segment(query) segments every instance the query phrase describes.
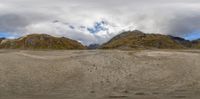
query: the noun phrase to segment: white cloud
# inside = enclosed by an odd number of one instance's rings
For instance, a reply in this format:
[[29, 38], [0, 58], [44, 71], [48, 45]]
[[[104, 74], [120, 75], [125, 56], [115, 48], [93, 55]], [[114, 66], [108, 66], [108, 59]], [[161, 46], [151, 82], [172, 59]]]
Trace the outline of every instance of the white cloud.
[[[136, 29], [141, 30], [145, 32], [154, 33], [170, 34], [176, 36], [183, 36], [194, 31], [200, 31], [200, 13], [199, 15], [200, 7], [200, 0], [0, 0], [0, 32], [17, 33], [20, 35], [23, 35], [31, 33], [47, 33], [56, 36], [63, 36], [71, 38], [80, 41], [85, 44], [96, 43], [103, 43], [122, 31], [128, 30], [132, 30]], [[103, 26], [109, 30], [105, 31], [100, 31], [92, 35], [86, 28], [94, 27], [95, 22], [101, 22], [102, 20], [108, 23]], [[70, 26], [75, 28], [73, 30]]]

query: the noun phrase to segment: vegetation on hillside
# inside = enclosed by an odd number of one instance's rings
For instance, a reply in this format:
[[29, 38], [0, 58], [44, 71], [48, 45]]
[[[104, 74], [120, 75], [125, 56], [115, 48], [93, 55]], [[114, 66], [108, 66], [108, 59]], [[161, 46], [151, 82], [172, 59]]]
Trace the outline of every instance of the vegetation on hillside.
[[195, 48], [200, 49], [200, 39], [192, 41], [192, 47]]
[[165, 49], [176, 49], [189, 48], [187, 47], [191, 46], [190, 41], [185, 40], [181, 38], [166, 35], [156, 34], [146, 34], [140, 31], [136, 30], [134, 31], [125, 32], [116, 36], [112, 39], [106, 43], [101, 46], [102, 49], [112, 49], [116, 48], [123, 49], [137, 48], [142, 49], [154, 48]]
[[77, 41], [63, 37], [55, 37], [45, 34], [32, 34], [22, 37], [15, 39], [10, 39], [0, 38], [0, 48], [7, 49], [99, 49], [97, 48], [104, 49], [156, 49], [178, 49], [193, 48], [200, 49], [200, 39], [192, 41], [189, 41], [179, 37], [170, 36], [170, 35], [155, 34], [147, 33], [147, 34], [137, 30], [133, 31], [130, 31], [124, 32], [114, 37], [106, 43], [102, 44], [103, 45], [96, 44], [92, 44], [86, 47]]
[[80, 43], [74, 40], [73, 40], [63, 37], [60, 38], [51, 36], [46, 34], [33, 34], [29, 35], [15, 39], [9, 40], [11, 39], [6, 39], [1, 41], [0, 48], [4, 48], [19, 49], [85, 49], [85, 46], [84, 46]]

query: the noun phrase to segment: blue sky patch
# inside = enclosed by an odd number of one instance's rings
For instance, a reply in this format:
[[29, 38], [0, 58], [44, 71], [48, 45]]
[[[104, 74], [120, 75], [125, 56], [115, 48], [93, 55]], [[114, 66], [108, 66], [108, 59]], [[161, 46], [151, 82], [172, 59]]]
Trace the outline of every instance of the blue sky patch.
[[200, 38], [200, 32], [195, 32], [193, 33], [187, 34], [184, 38], [188, 40], [195, 40]]
[[9, 33], [0, 32], [0, 38], [15, 38], [20, 37], [18, 35]]
[[96, 22], [93, 27], [91, 27], [87, 28], [88, 31], [93, 34], [97, 33], [101, 31], [105, 31], [108, 30], [108, 29], [104, 27], [106, 25], [104, 21], [100, 21], [102, 22]]

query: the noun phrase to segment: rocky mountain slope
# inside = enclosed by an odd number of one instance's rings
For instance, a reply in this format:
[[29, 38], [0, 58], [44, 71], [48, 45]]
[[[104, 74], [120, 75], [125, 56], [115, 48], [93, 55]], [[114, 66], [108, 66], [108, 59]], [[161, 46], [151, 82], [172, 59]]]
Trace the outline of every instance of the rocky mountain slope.
[[5, 39], [6, 38], [0, 38], [0, 42]]
[[200, 49], [200, 39], [199, 39], [192, 41], [192, 47], [195, 48]]
[[157, 34], [146, 34], [140, 31], [136, 30], [135, 31], [131, 31], [125, 32], [116, 36], [106, 43], [101, 46], [102, 49], [116, 49], [114, 48], [120, 49], [124, 49], [137, 48], [142, 49], [151, 48], [168, 49], [175, 49], [190, 48], [191, 46], [191, 42], [182, 38], [165, 35]]
[[63, 37], [60, 38], [51, 36], [46, 34], [30, 34], [32, 35], [28, 35], [17, 39], [8, 39], [2, 40], [0, 44], [0, 48], [4, 48], [19, 49], [84, 49], [87, 48], [80, 43], [74, 40], [73, 40]]

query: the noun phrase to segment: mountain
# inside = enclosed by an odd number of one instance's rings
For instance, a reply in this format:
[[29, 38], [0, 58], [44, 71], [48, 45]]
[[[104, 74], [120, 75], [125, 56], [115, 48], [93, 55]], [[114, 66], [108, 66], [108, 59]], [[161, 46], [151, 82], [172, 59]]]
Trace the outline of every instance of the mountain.
[[116, 36], [106, 43], [101, 46], [102, 49], [133, 49], [131, 48], [140, 49], [147, 49], [151, 48], [166, 49], [174, 49], [189, 48], [191, 45], [190, 41], [188, 41], [182, 38], [165, 35], [157, 34], [146, 34], [140, 31], [136, 30], [134, 31], [132, 31], [124, 32]]
[[73, 40], [63, 37], [60, 38], [51, 36], [46, 34], [32, 34], [30, 35], [26, 35], [28, 36], [21, 37], [17, 39], [8, 39], [2, 40], [0, 44], [0, 48], [4, 48], [19, 49], [17, 48], [22, 49], [83, 49], [87, 48], [80, 43], [74, 40]]
[[192, 41], [192, 47], [195, 48], [200, 49], [200, 39], [199, 39]]
[[1, 42], [1, 41], [5, 39], [6, 38], [0, 38], [0, 44]]
[[89, 49], [97, 49], [101, 46], [98, 44], [90, 44], [90, 45], [86, 47]]
[[191, 48], [192, 46], [192, 45], [191, 41], [187, 40], [186, 40], [183, 38], [171, 36], [169, 34], [169, 37], [175, 41], [175, 42], [180, 44], [187, 48]]

